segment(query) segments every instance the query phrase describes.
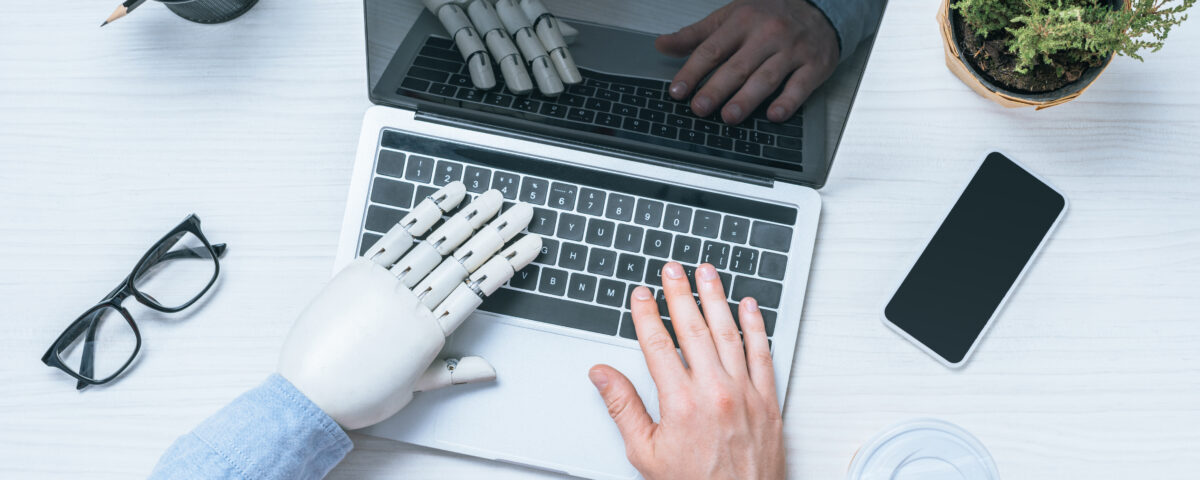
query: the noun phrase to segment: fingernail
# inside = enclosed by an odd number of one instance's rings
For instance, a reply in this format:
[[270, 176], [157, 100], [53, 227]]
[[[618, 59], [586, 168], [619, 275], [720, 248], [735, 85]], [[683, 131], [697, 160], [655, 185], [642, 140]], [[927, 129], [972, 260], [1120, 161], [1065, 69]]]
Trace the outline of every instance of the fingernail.
[[687, 88], [687, 84], [682, 81], [676, 81], [671, 85], [670, 90], [671, 95], [676, 98], [682, 98], [686, 94]]
[[717, 273], [714, 267], [706, 265], [700, 267], [697, 271], [697, 275], [703, 280], [709, 281], [717, 279], [718, 277]]
[[651, 292], [646, 286], [640, 286], [635, 289], [633, 293], [635, 298], [641, 300], [651, 300]]
[[608, 379], [602, 370], [594, 369], [589, 372], [589, 378], [594, 385], [599, 391], [603, 391], [608, 384]]
[[785, 120], [785, 112], [784, 108], [780, 106], [777, 106], [773, 108], [772, 107], [771, 111], [776, 120], [781, 121]]
[[731, 117], [732, 123], [740, 122], [742, 118], [742, 110], [740, 106], [736, 104], [731, 104], [726, 106], [726, 112], [728, 117]]
[[684, 273], [682, 268], [679, 264], [675, 263], [668, 263], [664, 268], [665, 275], [670, 278], [675, 279], [679, 279], [684, 277]]
[[745, 307], [748, 312], [756, 312], [759, 310], [757, 302], [754, 298], [746, 298], [743, 302]]
[[694, 99], [694, 109], [698, 116], [706, 116], [711, 112], [712, 101], [708, 97], [704, 96], [699, 96]]

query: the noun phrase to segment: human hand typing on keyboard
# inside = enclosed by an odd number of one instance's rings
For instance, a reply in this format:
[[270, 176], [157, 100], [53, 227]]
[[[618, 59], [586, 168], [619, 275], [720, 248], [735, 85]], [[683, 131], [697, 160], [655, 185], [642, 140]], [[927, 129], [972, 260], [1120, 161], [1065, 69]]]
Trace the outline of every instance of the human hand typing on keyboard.
[[671, 261], [663, 269], [662, 280], [666, 301], [686, 366], [679, 358], [672, 337], [661, 322], [659, 309], [647, 286], [636, 287], [632, 294], [632, 316], [638, 339], [659, 395], [661, 420], [654, 423], [629, 379], [608, 365], [597, 365], [589, 372], [624, 440], [628, 458], [646, 479], [697, 478], [745, 479], [784, 478], [786, 471], [780, 409], [777, 402], [772, 359], [762, 316], [753, 297], [740, 300], [738, 316], [744, 336], [739, 334], [718, 274], [712, 265], [704, 264], [696, 269], [695, 276], [701, 306], [697, 307], [685, 272], [680, 264]]
[[[784, 122], [794, 114], [813, 91], [829, 78], [837, 65], [839, 54], [838, 35], [823, 12], [807, 0], [735, 0], [696, 23], [685, 27], [676, 33], [661, 36], [655, 41], [657, 50], [672, 56], [690, 56], [671, 83], [669, 94], [679, 101], [692, 95], [691, 108], [701, 118], [720, 110], [723, 121], [731, 125], [741, 123], [783, 84], [783, 91], [769, 104], [767, 118], [775, 122]], [[702, 87], [701, 81], [711, 74]]]
[[493, 8], [492, 0], [423, 0], [424, 5], [437, 16], [453, 39], [468, 66], [472, 82], [479, 89], [488, 90], [497, 86], [491, 64], [493, 57], [499, 66], [507, 88], [515, 94], [529, 93], [533, 87], [525, 66], [527, 62], [540, 92], [547, 96], [557, 96], [563, 92], [564, 84], [573, 85], [582, 82], [582, 77], [567, 48], [567, 38], [574, 37], [574, 30], [562, 23], [538, 0], [498, 0]]
[[415, 241], [464, 199], [467, 189], [461, 181], [454, 181], [424, 199], [360, 257], [338, 273], [298, 319], [285, 342], [277, 371], [345, 430], [367, 427], [394, 415], [411, 400], [413, 393], [450, 385], [495, 379], [495, 370], [480, 357], [435, 360], [446, 339], [486, 298], [534, 259], [541, 249], [541, 237], [529, 234], [503, 248], [531, 221], [532, 207], [519, 202], [488, 223], [501, 209], [504, 197], [497, 189], [484, 192], [420, 241]]

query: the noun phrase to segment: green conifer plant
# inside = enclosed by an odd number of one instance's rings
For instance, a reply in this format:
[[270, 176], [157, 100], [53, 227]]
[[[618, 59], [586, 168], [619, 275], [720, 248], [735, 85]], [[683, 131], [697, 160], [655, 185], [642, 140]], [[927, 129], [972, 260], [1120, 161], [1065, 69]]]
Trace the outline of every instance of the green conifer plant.
[[1077, 77], [1081, 67], [1101, 65], [1112, 53], [1142, 60], [1141, 52], [1161, 50], [1171, 29], [1187, 19], [1186, 12], [1197, 0], [1126, 0], [1126, 8], [1113, 8], [1107, 0], [955, 0], [951, 6], [975, 35], [994, 44], [997, 39], [1016, 60], [1010, 63], [1015, 74], [1027, 74], [1040, 66], [1049, 67], [1057, 77]]

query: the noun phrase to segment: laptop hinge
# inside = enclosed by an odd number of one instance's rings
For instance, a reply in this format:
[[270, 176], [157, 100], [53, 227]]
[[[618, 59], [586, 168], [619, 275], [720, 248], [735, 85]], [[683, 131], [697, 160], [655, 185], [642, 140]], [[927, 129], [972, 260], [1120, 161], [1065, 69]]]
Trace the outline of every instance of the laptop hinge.
[[702, 165], [669, 160], [647, 155], [641, 155], [627, 151], [545, 136], [474, 120], [418, 109], [415, 113], [415, 118], [420, 121], [462, 128], [524, 140], [533, 141], [566, 148], [582, 150], [665, 167], [757, 185], [771, 187], [775, 179], [764, 176], [738, 172]]

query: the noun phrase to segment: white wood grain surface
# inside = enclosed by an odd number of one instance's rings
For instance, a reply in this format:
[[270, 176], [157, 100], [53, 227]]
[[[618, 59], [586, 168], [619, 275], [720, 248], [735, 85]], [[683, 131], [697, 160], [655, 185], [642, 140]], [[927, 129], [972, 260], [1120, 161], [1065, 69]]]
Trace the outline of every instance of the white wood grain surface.
[[[792, 478], [840, 478], [857, 447], [883, 427], [912, 417], [933, 416], [961, 424], [987, 444], [1005, 478], [1194, 478], [1200, 464], [1200, 139], [1200, 28], [1194, 20], [1175, 31], [1165, 49], [1141, 63], [1120, 57], [1079, 101], [1044, 111], [1002, 109], [976, 96], [945, 69], [934, 17], [937, 1], [892, 0], [829, 183], [785, 421]], [[329, 274], [361, 117], [368, 106], [360, 0], [262, 2], [241, 19], [218, 26], [191, 25], [152, 3], [104, 30], [95, 27], [113, 5], [75, 0], [31, 3], [8, 13], [0, 34], [0, 413], [0, 478], [126, 478], [144, 476], [170, 442], [269, 373], [292, 320]], [[877, 319], [881, 304], [987, 149], [999, 147], [1054, 182], [1073, 202], [1063, 223], [965, 370], [948, 371], [884, 328]], [[138, 317], [146, 345], [135, 369], [114, 386], [77, 393], [63, 374], [40, 365], [39, 357], [63, 326], [120, 280], [151, 241], [192, 211], [198, 213], [211, 240], [230, 243], [219, 287], [191, 314]], [[356, 447], [331, 478], [551, 478], [541, 472], [355, 435]], [[565, 15], [663, 33], [702, 17], [716, 2], [562, 2], [548, 2]]]

